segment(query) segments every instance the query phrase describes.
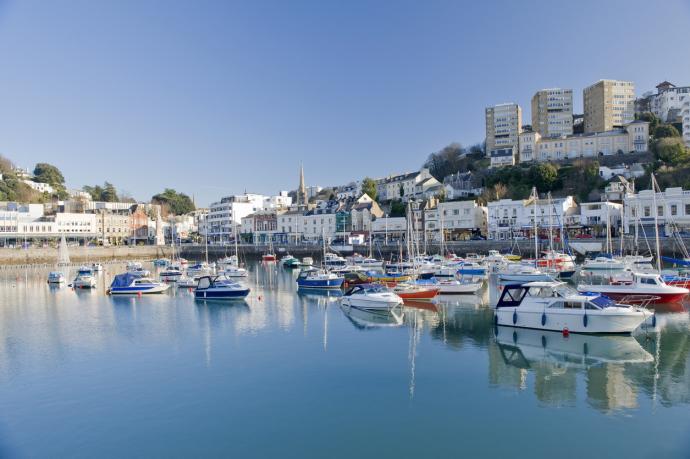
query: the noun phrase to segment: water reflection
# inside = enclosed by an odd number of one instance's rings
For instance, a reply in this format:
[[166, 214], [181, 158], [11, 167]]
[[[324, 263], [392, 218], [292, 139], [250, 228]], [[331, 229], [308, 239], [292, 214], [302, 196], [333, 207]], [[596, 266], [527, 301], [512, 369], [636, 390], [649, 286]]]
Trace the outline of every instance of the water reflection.
[[389, 311], [385, 310], [379, 311], [369, 311], [354, 307], [344, 306], [340, 307], [344, 314], [357, 329], [362, 330], [372, 329], [386, 327], [397, 327], [403, 325], [404, 312], [398, 309]]

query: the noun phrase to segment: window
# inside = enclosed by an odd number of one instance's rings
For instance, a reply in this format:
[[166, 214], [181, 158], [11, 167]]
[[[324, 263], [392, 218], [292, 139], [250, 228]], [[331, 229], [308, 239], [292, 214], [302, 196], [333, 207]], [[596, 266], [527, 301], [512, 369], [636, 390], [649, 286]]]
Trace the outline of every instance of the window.
[[657, 209], [657, 215], [659, 216], [663, 216], [664, 214], [664, 210], [663, 206], [658, 206]]
[[670, 211], [673, 216], [677, 215], [677, 206], [676, 204], [672, 204], [670, 207]]
[[567, 309], [581, 309], [582, 307], [582, 303], [578, 302], [571, 301], [567, 301], [565, 302], [564, 303], [564, 308]]
[[645, 206], [644, 209], [644, 216], [646, 217], [650, 217], [651, 215], [650, 207], [649, 206]]

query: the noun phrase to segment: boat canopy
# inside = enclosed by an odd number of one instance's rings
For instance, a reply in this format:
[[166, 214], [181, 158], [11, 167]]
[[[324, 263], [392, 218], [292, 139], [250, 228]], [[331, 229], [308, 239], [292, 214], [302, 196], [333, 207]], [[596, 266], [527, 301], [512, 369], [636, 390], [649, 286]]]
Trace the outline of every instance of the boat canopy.
[[690, 266], [690, 261], [688, 260], [680, 259], [664, 256], [662, 256], [662, 260], [666, 261], [667, 262], [682, 266]]
[[130, 273], [122, 273], [124, 274], [119, 274], [115, 276], [111, 284], [111, 288], [116, 287], [125, 287], [130, 286], [135, 279], [138, 279], [138, 277]]

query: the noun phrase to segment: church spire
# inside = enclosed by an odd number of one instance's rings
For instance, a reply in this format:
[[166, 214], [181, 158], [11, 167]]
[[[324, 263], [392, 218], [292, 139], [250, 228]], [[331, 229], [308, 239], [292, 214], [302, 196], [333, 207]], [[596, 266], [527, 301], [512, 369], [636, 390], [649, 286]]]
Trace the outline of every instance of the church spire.
[[300, 204], [305, 205], [307, 204], [306, 188], [305, 185], [303, 165], [304, 164], [300, 163], [300, 178], [299, 187], [297, 193], [297, 204], [300, 205]]

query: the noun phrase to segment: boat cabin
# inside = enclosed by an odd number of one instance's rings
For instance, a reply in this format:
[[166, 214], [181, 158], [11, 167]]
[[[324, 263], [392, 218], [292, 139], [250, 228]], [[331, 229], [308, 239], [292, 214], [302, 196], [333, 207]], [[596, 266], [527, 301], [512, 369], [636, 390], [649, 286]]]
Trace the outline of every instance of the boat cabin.
[[495, 308], [518, 307], [524, 302], [536, 307], [552, 310], [599, 310], [614, 306], [624, 306], [603, 295], [587, 293], [578, 293], [573, 291], [560, 282], [529, 282], [528, 284], [506, 285]]

